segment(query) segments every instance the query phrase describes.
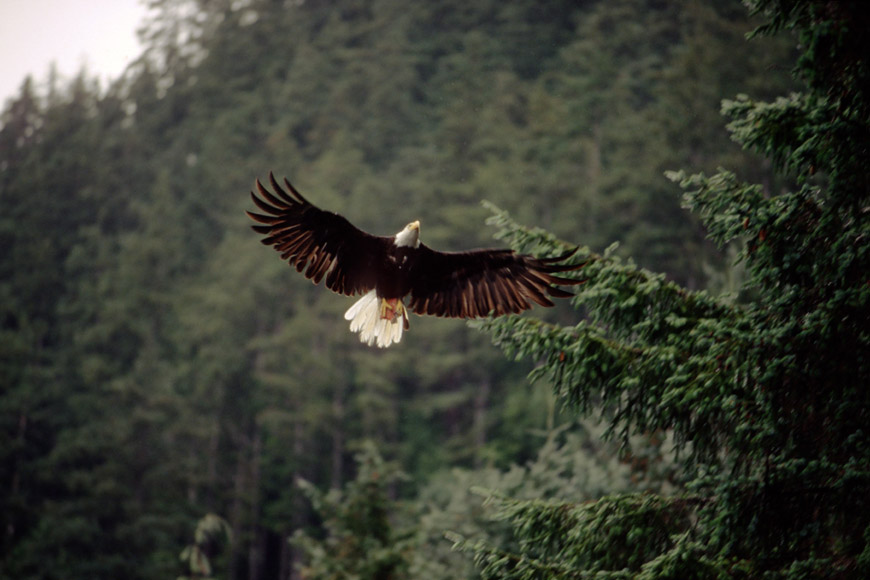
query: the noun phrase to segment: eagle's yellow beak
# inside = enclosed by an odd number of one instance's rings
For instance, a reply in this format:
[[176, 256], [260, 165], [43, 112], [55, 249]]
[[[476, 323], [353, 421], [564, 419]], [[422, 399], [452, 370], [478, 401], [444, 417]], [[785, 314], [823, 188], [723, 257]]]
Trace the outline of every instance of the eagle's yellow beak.
[[419, 220], [416, 220], [407, 225], [409, 228], [415, 230], [419, 231], [420, 229], [420, 224]]

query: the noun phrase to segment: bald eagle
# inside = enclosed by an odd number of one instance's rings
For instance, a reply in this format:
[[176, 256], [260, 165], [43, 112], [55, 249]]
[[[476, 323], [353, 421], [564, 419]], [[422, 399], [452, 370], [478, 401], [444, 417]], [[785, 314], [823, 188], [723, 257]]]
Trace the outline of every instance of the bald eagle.
[[284, 178], [285, 191], [270, 172], [271, 192], [256, 179], [257, 194], [251, 190], [252, 201], [265, 214], [246, 212], [257, 224], [252, 229], [266, 236], [261, 243], [272, 246], [296, 269], [317, 284], [325, 277], [325, 286], [338, 294], [363, 296], [344, 313], [352, 332], [358, 332], [362, 342], [383, 348], [400, 341], [404, 330], [409, 328], [408, 309], [420, 315], [460, 318], [473, 318], [521, 312], [532, 307], [532, 302], [548, 307], [554, 306], [549, 297], [566, 298], [572, 294], [554, 285], [577, 285], [580, 281], [553, 275], [579, 269], [582, 265], [562, 264], [574, 251], [554, 258], [536, 258], [506, 249], [482, 249], [464, 252], [442, 252], [431, 249], [420, 241], [420, 221], [411, 222], [394, 236], [375, 236], [362, 231], [338, 214], [322, 210], [310, 203]]

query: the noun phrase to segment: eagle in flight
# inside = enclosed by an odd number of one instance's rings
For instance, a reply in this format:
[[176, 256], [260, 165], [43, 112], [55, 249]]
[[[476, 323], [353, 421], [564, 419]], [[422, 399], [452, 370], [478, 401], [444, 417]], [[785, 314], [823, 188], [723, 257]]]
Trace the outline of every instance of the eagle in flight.
[[417, 314], [457, 318], [473, 318], [521, 312], [532, 307], [533, 302], [546, 307], [554, 306], [549, 297], [568, 298], [571, 294], [555, 285], [578, 285], [581, 281], [553, 275], [582, 268], [582, 264], [571, 265], [562, 263], [575, 252], [552, 258], [537, 258], [507, 249], [482, 249], [464, 252], [442, 252], [431, 249], [420, 241], [420, 221], [413, 221], [393, 236], [375, 236], [362, 231], [338, 214], [322, 210], [311, 204], [284, 178], [285, 191], [270, 172], [271, 192], [256, 179], [257, 193], [251, 192], [252, 200], [263, 213], [246, 212], [257, 224], [252, 229], [266, 236], [261, 243], [272, 246], [293, 266], [316, 284], [325, 278], [325, 285], [334, 292], [350, 296], [363, 294], [344, 314], [352, 332], [358, 332], [362, 342], [384, 348], [400, 341], [404, 330], [409, 328], [408, 309]]

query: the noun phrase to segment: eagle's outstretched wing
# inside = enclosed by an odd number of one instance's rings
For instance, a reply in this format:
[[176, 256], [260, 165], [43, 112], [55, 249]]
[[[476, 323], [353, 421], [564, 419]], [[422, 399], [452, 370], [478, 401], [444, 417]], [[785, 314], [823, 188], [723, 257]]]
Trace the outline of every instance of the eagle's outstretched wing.
[[416, 314], [461, 318], [485, 317], [491, 312], [495, 315], [521, 312], [532, 307], [532, 302], [545, 306], [554, 306], [549, 297], [570, 297], [571, 293], [554, 286], [579, 284], [583, 281], [560, 277], [553, 274], [580, 269], [584, 264], [569, 265], [561, 263], [577, 250], [554, 258], [539, 259], [526, 255], [517, 254], [511, 250], [481, 250], [451, 253], [435, 251], [422, 244], [411, 276], [412, 284], [409, 306]]
[[287, 192], [281, 187], [270, 172], [269, 180], [274, 193], [269, 191], [257, 179], [256, 184], [259, 196], [252, 191], [251, 196], [255, 205], [268, 215], [246, 212], [251, 218], [262, 225], [252, 226], [255, 231], [266, 235], [262, 243], [273, 246], [283, 258], [316, 284], [325, 277], [325, 284], [332, 291], [346, 295], [363, 293], [375, 287], [377, 269], [374, 264], [382, 258], [392, 238], [371, 235], [357, 228], [341, 215], [319, 209], [310, 203], [284, 178]]

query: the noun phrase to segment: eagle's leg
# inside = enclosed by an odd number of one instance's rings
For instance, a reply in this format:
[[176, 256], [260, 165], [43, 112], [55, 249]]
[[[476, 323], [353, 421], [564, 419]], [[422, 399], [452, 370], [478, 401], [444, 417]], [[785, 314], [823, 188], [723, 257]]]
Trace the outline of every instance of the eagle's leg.
[[409, 322], [406, 309], [401, 298], [394, 298], [392, 299], [381, 299], [380, 318], [392, 322], [401, 316], [404, 330], [408, 330], [409, 326]]
[[387, 299], [383, 298], [381, 304], [380, 318], [385, 319], [391, 322], [396, 318], [397, 312], [402, 312], [402, 306], [400, 301], [396, 298]]

